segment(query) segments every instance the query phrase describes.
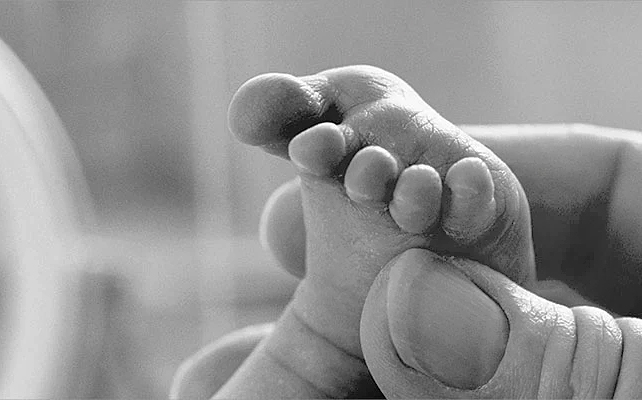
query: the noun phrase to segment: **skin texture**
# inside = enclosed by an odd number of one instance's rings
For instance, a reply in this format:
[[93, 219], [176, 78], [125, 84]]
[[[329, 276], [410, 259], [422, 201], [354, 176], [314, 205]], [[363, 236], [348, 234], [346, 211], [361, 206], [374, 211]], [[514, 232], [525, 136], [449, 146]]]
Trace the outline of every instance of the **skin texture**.
[[[340, 68], [301, 78], [283, 74], [268, 74], [250, 80], [239, 89], [230, 106], [228, 124], [239, 140], [292, 160], [299, 173], [307, 247], [305, 275], [284, 315], [277, 324], [273, 335], [261, 345], [217, 395], [221, 397], [343, 397], [352, 396], [369, 397], [380, 393], [360, 392], [362, 388], [376, 388], [363, 360], [359, 326], [363, 305], [370, 286], [382, 267], [405, 250], [416, 247], [427, 248], [440, 253], [464, 255], [489, 265], [526, 286], [535, 279], [528, 204], [519, 183], [507, 166], [489, 150], [437, 114], [403, 81], [390, 73], [373, 67], [357, 66]], [[434, 196], [435, 175], [443, 181], [442, 196]], [[407, 221], [416, 213], [425, 215], [424, 220], [414, 225]], [[412, 191], [423, 185], [427, 197]], [[283, 386], [264, 383], [270, 381], [284, 382]], [[293, 379], [277, 379], [288, 373]], [[322, 360], [311, 364], [309, 359]]]
[[[439, 258], [427, 250], [413, 249], [402, 254], [396, 263], [389, 264], [377, 278], [366, 301], [362, 322], [362, 344], [368, 367], [387, 398], [611, 398], [616, 391], [623, 347], [622, 334], [617, 322], [606, 311], [593, 307], [565, 307], [531, 294], [492, 269], [469, 260]], [[421, 292], [400, 290], [397, 275], [407, 280], [412, 277], [431, 287]], [[408, 298], [420, 298], [423, 312], [407, 307]], [[449, 364], [429, 352], [421, 351], [428, 346], [451, 360]], [[502, 335], [495, 331], [508, 324], [511, 330], [501, 342], [496, 342]], [[479, 307], [483, 299], [504, 311], [499, 313], [492, 309]], [[478, 334], [471, 339], [460, 333], [473, 330]], [[463, 377], [456, 373], [463, 368], [470, 370], [471, 374]], [[452, 292], [465, 285], [472, 287], [464, 292]], [[472, 316], [464, 319], [468, 311]], [[390, 309], [394, 304], [399, 310]]]
[[[607, 383], [615, 398], [640, 398], [642, 392], [639, 377], [642, 372], [639, 361], [642, 344], [642, 324], [638, 307], [627, 311], [630, 304], [639, 304], [639, 287], [619, 278], [618, 273], [639, 280], [642, 250], [639, 233], [630, 227], [642, 223], [642, 206], [639, 195], [642, 185], [636, 177], [642, 158], [641, 133], [582, 125], [469, 126], [464, 129], [499, 155], [509, 164], [523, 184], [533, 209], [534, 239], [540, 277], [564, 279], [537, 282], [530, 292], [518, 288], [503, 276], [477, 264], [467, 267], [463, 260], [453, 268], [462, 268], [487, 293], [494, 293], [493, 299], [510, 311], [511, 327], [520, 326], [519, 340], [533, 340], [533, 336], [545, 335], [574, 314], [578, 317], [596, 315], [600, 318], [582, 319], [590, 323], [580, 324], [582, 337], [594, 339], [573, 345], [569, 340], [579, 330], [557, 329], [558, 340], [551, 340], [538, 350], [524, 353], [526, 357], [512, 375], [495, 374], [494, 381], [503, 383], [491, 396], [497, 398], [513, 393], [510, 397], [563, 397], [560, 392], [570, 396], [573, 388], [580, 398], [593, 394], [591, 375], [576, 374], [571, 387], [571, 371], [582, 371], [581, 367], [596, 368], [597, 355], [603, 326], [613, 327], [613, 320], [621, 333], [621, 355], [618, 378]], [[446, 397], [446, 393], [427, 388], [434, 380], [408, 370], [393, 353], [390, 341], [380, 334], [387, 331], [389, 315], [385, 308], [377, 310], [376, 302], [370, 301], [362, 317], [362, 324], [371, 335], [364, 350], [369, 367], [378, 369], [377, 383], [389, 396], [398, 397]], [[261, 230], [271, 243], [280, 243], [285, 236], [284, 226], [304, 228], [302, 212], [279, 212], [278, 204], [297, 204], [301, 197], [297, 183], [289, 183], [272, 196], [264, 213]], [[305, 270], [299, 261], [306, 250], [299, 234], [299, 241], [288, 241], [288, 256], [280, 250], [285, 246], [267, 246], [288, 269]], [[414, 269], [417, 264], [408, 263], [384, 268], [371, 288], [369, 298], [375, 299], [390, 269], [400, 267]], [[175, 386], [177, 393], [190, 388], [194, 381], [188, 372]], [[601, 306], [611, 312], [612, 318], [592, 308], [577, 307], [596, 304], [585, 297], [600, 299]], [[581, 229], [573, 229], [582, 213], [601, 217], [591, 219]], [[219, 368], [209, 368], [210, 381], [224, 381]], [[566, 357], [577, 345], [582, 356], [569, 364]], [[539, 383], [534, 381], [533, 368], [546, 370]], [[547, 318], [539, 319], [544, 324], [536, 325], [538, 309], [547, 311]], [[517, 304], [530, 305], [535, 313], [517, 309]], [[602, 275], [602, 280], [591, 285], [588, 277]], [[540, 390], [535, 394], [524, 390], [539, 384]], [[217, 358], [217, 353], [213, 352], [203, 358]], [[220, 387], [210, 387], [210, 396]], [[580, 271], [571, 277], [567, 270]], [[597, 198], [609, 206], [594, 203]], [[619, 318], [614, 311], [628, 316]], [[503, 363], [512, 362], [509, 355]], [[249, 351], [238, 357], [247, 358]], [[550, 355], [544, 358], [539, 351]], [[616, 245], [623, 242], [629, 246]], [[604, 287], [609, 288], [610, 297]]]

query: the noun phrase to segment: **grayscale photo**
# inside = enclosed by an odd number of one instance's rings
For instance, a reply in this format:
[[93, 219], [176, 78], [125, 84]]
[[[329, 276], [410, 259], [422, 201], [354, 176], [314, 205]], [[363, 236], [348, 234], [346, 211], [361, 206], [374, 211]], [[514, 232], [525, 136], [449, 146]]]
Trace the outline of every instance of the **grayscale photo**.
[[171, 1], [0, 1], [0, 399], [158, 399], [451, 398], [479, 399], [642, 398], [642, 15], [642, 1], [341, 0]]

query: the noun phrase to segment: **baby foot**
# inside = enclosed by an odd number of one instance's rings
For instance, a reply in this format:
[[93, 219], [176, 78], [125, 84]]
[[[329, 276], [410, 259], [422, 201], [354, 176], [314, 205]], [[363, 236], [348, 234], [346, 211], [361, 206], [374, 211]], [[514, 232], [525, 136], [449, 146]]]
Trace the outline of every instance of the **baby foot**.
[[[334, 69], [311, 76], [299, 78], [282, 74], [268, 74], [252, 79], [240, 88], [230, 105], [230, 127], [240, 140], [291, 160], [299, 173], [306, 234], [305, 276], [271, 339], [262, 345], [261, 356], [251, 357], [245, 372], [273, 363], [300, 377], [303, 385], [312, 387], [311, 395], [353, 396], [358, 381], [368, 380], [367, 368], [363, 365], [359, 337], [359, 323], [364, 300], [374, 279], [384, 265], [407, 249], [419, 247], [450, 255], [460, 255], [477, 260], [496, 269], [520, 284], [527, 284], [535, 278], [528, 205], [519, 183], [507, 166], [490, 151], [437, 114], [401, 79], [378, 68], [359, 66]], [[325, 360], [321, 365], [310, 366], [312, 358]], [[294, 343], [301, 353], [291, 350]]]

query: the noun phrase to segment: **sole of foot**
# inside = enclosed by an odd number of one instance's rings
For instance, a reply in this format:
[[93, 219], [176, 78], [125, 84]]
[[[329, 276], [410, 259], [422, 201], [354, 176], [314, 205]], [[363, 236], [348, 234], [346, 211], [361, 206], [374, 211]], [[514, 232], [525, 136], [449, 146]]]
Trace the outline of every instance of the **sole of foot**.
[[306, 236], [305, 269], [294, 272], [303, 278], [289, 307], [262, 352], [304, 378], [322, 393], [336, 396], [353, 393], [351, 383], [368, 377], [367, 369], [343, 370], [335, 358], [333, 379], [325, 378], [286, 348], [298, 340], [303, 348], [320, 349], [330, 345], [342, 355], [341, 359], [361, 360], [359, 325], [364, 300], [374, 279], [384, 265], [407, 249], [426, 248], [441, 254], [463, 256], [477, 260], [503, 273], [518, 283], [526, 285], [534, 280], [535, 274], [528, 203], [519, 183], [508, 167], [489, 150], [439, 115], [403, 80], [383, 70], [365, 65], [328, 70], [312, 76], [300, 77], [284, 74], [267, 74], [251, 79], [240, 88], [232, 100], [229, 111], [229, 126], [239, 140], [291, 161], [298, 173]]

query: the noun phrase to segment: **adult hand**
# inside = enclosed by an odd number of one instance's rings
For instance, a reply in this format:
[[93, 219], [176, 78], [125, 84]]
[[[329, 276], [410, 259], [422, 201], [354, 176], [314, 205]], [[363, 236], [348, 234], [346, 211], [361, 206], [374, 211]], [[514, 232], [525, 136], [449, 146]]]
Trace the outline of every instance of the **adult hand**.
[[[425, 250], [409, 250], [384, 268], [371, 288], [362, 317], [362, 344], [365, 360], [382, 392], [389, 397], [599, 397], [641, 397], [642, 386], [638, 378], [642, 372], [642, 320], [635, 318], [615, 318], [598, 308], [577, 305], [592, 304], [585, 296], [611, 312], [631, 316], [642, 315], [642, 179], [637, 177], [642, 167], [642, 138], [639, 133], [584, 126], [540, 126], [463, 127], [466, 131], [487, 146], [512, 168], [526, 191], [531, 207], [539, 279], [548, 279], [527, 291], [485, 266], [466, 260], [444, 260]], [[262, 223], [262, 239], [285, 268], [299, 277], [304, 274], [305, 235], [291, 233], [304, 231], [301, 215], [293, 212], [298, 202], [296, 182], [288, 184], [269, 202]], [[187, 394], [196, 371], [203, 373], [202, 362], [182, 371], [172, 394], [177, 397]], [[221, 359], [222, 350], [201, 354], [201, 360]], [[237, 352], [236, 363], [248, 353]], [[217, 389], [209, 386], [210, 396]]]

